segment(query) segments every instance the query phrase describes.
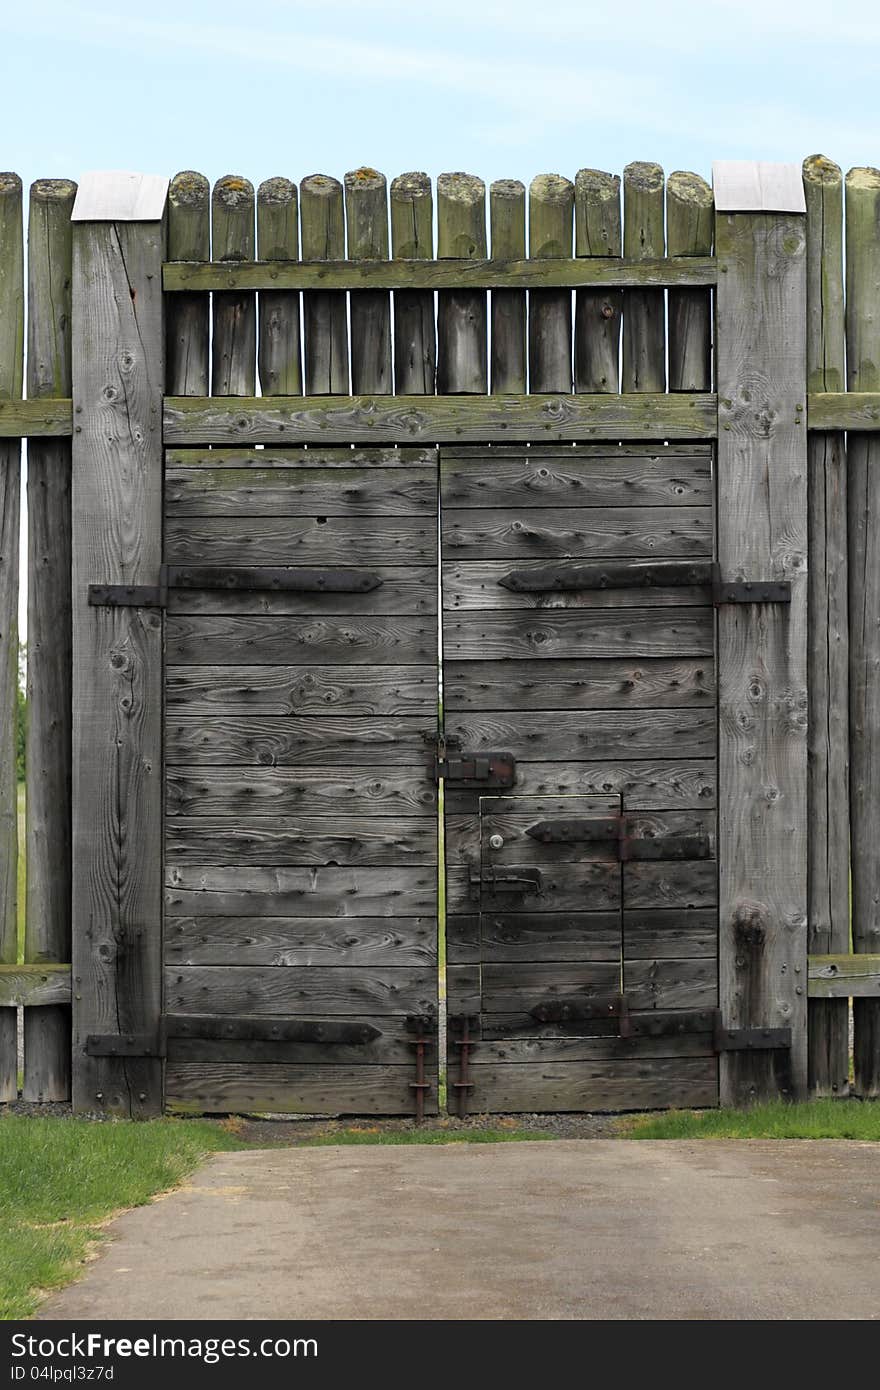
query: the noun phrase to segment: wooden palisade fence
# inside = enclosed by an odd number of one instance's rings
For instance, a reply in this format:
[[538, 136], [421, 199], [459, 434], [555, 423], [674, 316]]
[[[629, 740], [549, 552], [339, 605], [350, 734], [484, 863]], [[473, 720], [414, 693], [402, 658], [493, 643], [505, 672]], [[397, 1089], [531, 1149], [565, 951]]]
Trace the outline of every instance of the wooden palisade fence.
[[[880, 1095], [880, 684], [880, 340], [880, 173], [812, 157], [803, 166], [717, 165], [714, 184], [647, 164], [492, 184], [466, 174], [384, 176], [370, 169], [252, 185], [244, 178], [100, 176], [34, 183], [26, 223], [20, 179], [0, 174], [0, 1097], [26, 1100], [73, 1099], [78, 1109], [141, 1115], [179, 1108], [431, 1109], [437, 1104], [436, 758], [446, 785], [451, 1089], [478, 1109], [732, 1103], [766, 1095]], [[15, 719], [22, 440], [27, 440], [28, 570], [27, 882], [23, 940], [18, 931]], [[436, 582], [442, 570], [447, 746], [437, 728]], [[499, 881], [540, 897], [524, 916], [496, 906]], [[548, 818], [523, 833], [510, 789], [515, 791]], [[556, 1090], [529, 1090], [539, 1057]], [[626, 1061], [645, 1057], [641, 1091]]]

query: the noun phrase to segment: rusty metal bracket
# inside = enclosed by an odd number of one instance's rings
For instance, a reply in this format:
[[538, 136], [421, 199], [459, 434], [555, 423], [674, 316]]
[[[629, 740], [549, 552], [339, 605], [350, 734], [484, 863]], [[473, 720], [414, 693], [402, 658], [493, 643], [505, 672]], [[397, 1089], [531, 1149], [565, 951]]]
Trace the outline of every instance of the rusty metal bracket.
[[516, 781], [516, 761], [514, 755], [508, 752], [488, 752], [479, 754], [463, 752], [450, 755], [448, 752], [437, 757], [435, 765], [435, 781], [443, 779], [447, 786], [454, 788], [508, 788], [514, 786]]
[[410, 1083], [410, 1088], [414, 1091], [416, 1123], [421, 1124], [424, 1118], [425, 1093], [430, 1090], [430, 1085], [425, 1076], [425, 1064], [426, 1050], [434, 1041], [433, 1035], [436, 1028], [436, 1020], [429, 1015], [411, 1015], [406, 1018], [406, 1029], [414, 1035], [409, 1041], [415, 1049], [415, 1058], [416, 1080]]
[[448, 1021], [451, 1036], [450, 1041], [452, 1046], [459, 1050], [459, 1072], [458, 1079], [450, 1083], [450, 1087], [458, 1096], [458, 1113], [461, 1118], [467, 1117], [469, 1106], [469, 1097], [474, 1085], [470, 1078], [470, 1056], [476, 1040], [472, 1033], [479, 1027], [478, 1015], [451, 1015]]
[[542, 894], [544, 885], [542, 869], [527, 867], [506, 868], [492, 865], [477, 872], [472, 866], [469, 875], [469, 881], [472, 886], [488, 887], [493, 898], [500, 892], [514, 892], [522, 896], [534, 894]]

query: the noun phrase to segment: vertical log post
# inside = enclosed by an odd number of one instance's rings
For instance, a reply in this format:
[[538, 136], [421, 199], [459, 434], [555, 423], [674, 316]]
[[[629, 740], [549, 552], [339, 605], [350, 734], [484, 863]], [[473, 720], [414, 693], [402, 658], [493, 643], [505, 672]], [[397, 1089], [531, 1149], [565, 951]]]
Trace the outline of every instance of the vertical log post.
[[[848, 953], [850, 931], [849, 864], [847, 516], [845, 435], [841, 432], [810, 432], [808, 456], [808, 689], [809, 693], [808, 886], [808, 946], [811, 954]], [[843, 182], [840, 168], [820, 155], [804, 161], [803, 178], [807, 213], [807, 390], [839, 392], [845, 390], [843, 262]], [[847, 999], [811, 999], [808, 1006], [809, 1087], [815, 1096], [846, 1095], [849, 1083], [849, 1007]]]
[[[880, 801], [880, 625], [880, 438], [876, 434], [851, 432], [847, 441], [847, 481], [849, 570], [851, 846], [852, 898], [852, 939], [854, 952], [880, 953], [880, 857], [877, 845], [877, 811]], [[880, 217], [880, 169], [854, 168], [846, 176], [846, 350], [848, 390], [880, 391]], [[855, 1092], [864, 1097], [880, 1097], [880, 1000], [853, 999]]]
[[[356, 395], [386, 395], [392, 393], [391, 333], [390, 326], [390, 296], [388, 290], [360, 290], [351, 294], [350, 308], [351, 330], [351, 367], [352, 393]], [[374, 169], [362, 167], [345, 175], [345, 200], [348, 256], [350, 260], [387, 259], [389, 250], [389, 220], [386, 178]]]
[[[572, 388], [572, 293], [567, 290], [531, 290], [529, 302], [529, 379], [531, 393], [570, 393]], [[529, 238], [530, 258], [571, 258], [574, 194], [574, 185], [567, 179], [553, 174], [536, 176], [529, 187]]]
[[[393, 296], [394, 310], [394, 354], [395, 388], [397, 394], [432, 395], [435, 389], [436, 343], [434, 297], [430, 291], [396, 291]], [[395, 259], [433, 259], [433, 200], [431, 180], [426, 173], [410, 172], [393, 179], [390, 195], [392, 253]]]
[[[28, 725], [26, 782], [27, 875], [25, 957], [28, 963], [61, 963], [71, 960], [71, 726], [72, 722], [71, 591], [71, 441], [33, 439], [28, 446]], [[27, 385], [30, 398], [69, 397], [71, 393], [71, 299], [72, 241], [70, 217], [77, 186], [68, 180], [39, 180], [31, 186], [28, 240], [28, 340]], [[24, 1012], [24, 1099], [31, 1101], [62, 1101], [70, 1095], [70, 1008], [65, 1006], [28, 1007]]]
[[156, 584], [161, 561], [164, 340], [162, 306], [165, 182], [151, 180], [139, 199], [129, 197], [130, 175], [91, 175], [81, 183], [73, 213], [72, 355], [73, 359], [73, 686], [76, 715], [73, 738], [73, 1094], [74, 1109], [140, 1117], [162, 1111], [162, 1064], [157, 1054], [124, 1058], [87, 1056], [86, 1039], [93, 1034], [133, 1034], [156, 1046], [161, 1015], [162, 831], [162, 613], [149, 607], [89, 607], [88, 584]]
[[[669, 391], [706, 392], [711, 389], [711, 291], [702, 289], [669, 290]], [[676, 170], [668, 177], [666, 190], [667, 256], [706, 256], [711, 254], [714, 225], [714, 202], [711, 188], [700, 176]]]
[[[170, 395], [208, 396], [209, 387], [210, 297], [206, 292], [170, 295], [166, 311], [167, 321], [167, 390]], [[194, 171], [181, 171], [172, 179], [169, 189], [167, 227], [167, 252], [169, 261], [204, 261], [210, 259], [210, 185], [203, 175]]]
[[721, 1103], [740, 1104], [784, 1094], [804, 1096], [807, 1084], [806, 641], [807, 597], [806, 262], [802, 188], [798, 169], [795, 198], [777, 166], [745, 166], [750, 178], [743, 182], [741, 165], [715, 165], [715, 242], [718, 265], [716, 356], [719, 408], [717, 479], [718, 560], [725, 579], [791, 582], [791, 603], [731, 603], [718, 609], [720, 1002], [726, 1028], [791, 1027], [792, 1050], [728, 1052], [721, 1057]]
[[[575, 298], [575, 333], [574, 356], [575, 391], [585, 393], [616, 393], [619, 389], [619, 358], [622, 298], [621, 291], [578, 289]], [[575, 253], [577, 257], [620, 257], [622, 253], [622, 235], [619, 176], [592, 169], [581, 169], [575, 177]]]
[[[298, 292], [264, 290], [259, 293], [258, 363], [261, 390], [264, 396], [302, 395], [300, 332], [300, 297]], [[258, 255], [261, 260], [297, 261], [299, 252], [298, 196], [295, 183], [284, 177], [273, 177], [261, 183], [257, 192], [257, 235]]]
[[[0, 964], [14, 964], [18, 958], [17, 915], [17, 767], [18, 597], [21, 447], [19, 440], [0, 440]], [[23, 379], [24, 282], [23, 259], [22, 184], [15, 173], [1, 173], [0, 178], [0, 399], [15, 399], [22, 395]], [[0, 1007], [0, 1102], [17, 1099], [17, 1009]]]
[[[624, 392], [664, 392], [666, 383], [665, 352], [665, 305], [663, 289], [626, 290], [624, 296], [622, 388]], [[623, 183], [624, 218], [624, 256], [635, 259], [664, 256], [664, 175], [660, 165], [636, 161], [625, 168]]]
[[[527, 297], [525, 291], [507, 289], [491, 291], [491, 389], [493, 394], [525, 394], [527, 386], [526, 350]], [[525, 186], [517, 180], [504, 179], [493, 182], [490, 188], [490, 218], [492, 255], [494, 259], [524, 259], [526, 254], [525, 215]]]
[[[437, 388], [439, 394], [485, 394], [487, 390], [487, 311], [486, 292], [477, 290], [445, 290], [438, 293], [438, 353]], [[438, 215], [438, 258], [485, 259], [486, 250], [485, 187], [479, 178], [462, 173], [448, 173], [439, 175], [437, 187]]]
[[[306, 395], [347, 395], [349, 391], [349, 357], [346, 294], [342, 291], [322, 291], [307, 291], [303, 296], [304, 310]], [[317, 174], [305, 178], [300, 185], [301, 253], [305, 260], [336, 260], [345, 258], [345, 240], [342, 186], [336, 179]]]
[[[212, 395], [254, 397], [256, 390], [256, 294], [252, 291], [224, 291], [213, 294]], [[255, 221], [255, 203], [253, 185], [241, 176], [227, 175], [216, 182], [212, 197], [212, 239], [214, 259], [220, 261], [245, 261], [254, 259]]]

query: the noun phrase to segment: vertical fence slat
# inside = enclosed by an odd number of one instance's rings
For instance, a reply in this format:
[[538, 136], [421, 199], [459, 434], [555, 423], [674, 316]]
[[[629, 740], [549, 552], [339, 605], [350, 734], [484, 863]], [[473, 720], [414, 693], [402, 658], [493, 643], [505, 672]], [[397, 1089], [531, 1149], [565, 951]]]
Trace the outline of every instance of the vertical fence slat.
[[[9, 964], [17, 961], [17, 871], [18, 849], [17, 816], [16, 719], [18, 656], [18, 596], [21, 446], [17, 440], [0, 440], [0, 963]], [[23, 335], [24, 316], [22, 182], [14, 173], [1, 173], [0, 178], [0, 400], [21, 397], [23, 382]], [[12, 1008], [0, 1008], [0, 1101], [14, 1100], [17, 1095], [17, 1011]]]
[[[880, 921], [876, 910], [880, 895], [880, 856], [877, 851], [877, 810], [880, 800], [880, 639], [877, 616], [880, 611], [880, 436], [853, 432], [847, 439], [847, 483], [849, 570], [851, 864], [852, 879], [852, 939], [855, 952], [880, 952]], [[855, 168], [846, 177], [846, 349], [848, 390], [880, 391], [880, 225], [880, 169]], [[855, 1091], [866, 1097], [880, 1096], [880, 1000], [853, 999]]]
[[[699, 289], [669, 290], [669, 391], [705, 392], [711, 390], [711, 291]], [[667, 256], [710, 255], [712, 250], [714, 219], [714, 202], [711, 188], [699, 175], [676, 170], [668, 177], [666, 189]]]
[[162, 398], [164, 375], [162, 296], [163, 224], [159, 222], [73, 222], [73, 586], [73, 680], [75, 719], [73, 738], [73, 1095], [75, 1109], [140, 1117], [162, 1109], [162, 1063], [154, 1058], [96, 1058], [85, 1055], [85, 1039], [92, 1033], [157, 1034], [161, 1015], [162, 829], [163, 781], [162, 741], [163, 619], [158, 609], [88, 607], [88, 584], [155, 584], [162, 557]]
[[[394, 312], [394, 355], [395, 389], [398, 394], [432, 395], [435, 390], [436, 356], [436, 336], [433, 292], [425, 291], [396, 291], [393, 296]], [[397, 259], [431, 259], [433, 255], [433, 197], [431, 181], [426, 173], [410, 172], [396, 177], [391, 184], [390, 203], [392, 254]]]
[[[425, 291], [396, 291], [393, 296], [394, 312], [394, 357], [395, 389], [398, 394], [432, 395], [435, 390], [436, 356], [436, 336], [433, 292]], [[433, 198], [431, 181], [426, 173], [408, 172], [393, 179], [390, 193], [390, 206], [392, 253], [396, 259], [433, 259]]]
[[[581, 289], [575, 295], [575, 336], [574, 351], [575, 391], [585, 393], [616, 393], [619, 389], [619, 368], [622, 292]], [[622, 253], [622, 236], [619, 177], [598, 170], [581, 169], [575, 177], [575, 253], [577, 257], [620, 257]]]
[[[527, 387], [526, 350], [527, 297], [525, 291], [514, 290], [495, 290], [491, 294], [491, 389], [494, 394], [525, 394]], [[526, 254], [525, 213], [525, 187], [519, 180], [504, 179], [493, 182], [490, 188], [490, 216], [492, 256], [496, 259], [524, 259]]]
[[[252, 397], [256, 390], [256, 296], [254, 292], [219, 291], [213, 294], [212, 395]], [[253, 184], [240, 176], [226, 175], [215, 183], [212, 199], [212, 235], [213, 259], [220, 261], [246, 261], [254, 259], [255, 231], [255, 204]]]
[[[210, 297], [207, 293], [180, 293], [168, 297], [167, 313], [167, 390], [170, 395], [207, 396], [209, 388]], [[181, 171], [172, 179], [169, 189], [167, 221], [168, 259], [175, 261], [202, 261], [210, 259], [210, 185], [203, 175], [194, 171]]]
[[[298, 292], [262, 290], [259, 294], [258, 360], [260, 385], [264, 396], [300, 395], [302, 391], [300, 332], [300, 297]], [[257, 192], [257, 237], [258, 255], [261, 260], [297, 261], [299, 253], [298, 193], [295, 183], [284, 177], [274, 177], [261, 182]]]
[[[849, 952], [849, 851], [847, 533], [845, 436], [842, 432], [810, 432], [808, 447], [808, 683], [809, 699], [808, 880], [808, 946], [813, 954]], [[804, 161], [803, 175], [807, 213], [807, 379], [809, 391], [841, 391], [845, 389], [843, 263], [843, 182], [840, 168], [820, 155]], [[847, 999], [811, 999], [808, 1008], [809, 1085], [815, 1095], [846, 1094], [849, 1075], [849, 1007]]]
[[[664, 290], [627, 290], [624, 295], [623, 326], [623, 359], [622, 388], [624, 392], [662, 392], [665, 388], [665, 317]], [[624, 169], [624, 256], [635, 259], [664, 256], [664, 176], [660, 165], [635, 161]]]
[[[438, 293], [438, 350], [437, 389], [440, 394], [483, 394], [487, 392], [487, 304], [485, 291], [455, 290]], [[437, 186], [438, 222], [438, 258], [485, 259], [486, 251], [485, 187], [482, 179], [463, 173], [446, 173], [439, 176]]]
[[805, 1093], [807, 1081], [806, 636], [807, 453], [805, 380], [806, 294], [804, 217], [792, 213], [716, 213], [715, 238], [718, 260], [716, 364], [719, 404], [717, 519], [719, 564], [725, 578], [791, 582], [791, 604], [729, 604], [718, 609], [719, 756], [719, 904], [720, 1000], [726, 1027], [791, 1027], [792, 1050], [728, 1052], [721, 1056], [721, 1098], [724, 1105]]
[[[28, 963], [69, 961], [71, 948], [71, 738], [72, 734], [71, 601], [71, 441], [33, 439], [28, 446], [28, 722], [26, 784], [27, 900], [25, 958]], [[31, 186], [28, 240], [28, 338], [27, 389], [30, 398], [71, 396], [71, 295], [72, 245], [70, 216], [77, 185], [67, 180], [39, 180]], [[29, 1101], [60, 1101], [70, 1097], [70, 1008], [53, 1006], [24, 1009], [24, 1098]]]
[[[531, 290], [529, 298], [529, 379], [531, 393], [570, 393], [572, 388], [572, 295], [569, 290]], [[551, 174], [537, 176], [531, 183], [529, 193], [529, 254], [532, 259], [571, 258], [574, 193], [574, 186], [567, 178]]]
[[[303, 294], [305, 337], [306, 395], [349, 394], [349, 356], [346, 294], [340, 291], [309, 291]], [[334, 178], [318, 174], [305, 178], [300, 184], [300, 210], [302, 255], [304, 260], [335, 260], [345, 258], [345, 239], [342, 185]]]
[[[352, 293], [350, 298], [352, 391], [354, 395], [392, 394], [392, 377], [390, 315], [390, 296], [388, 291], [360, 290]], [[346, 174], [344, 183], [348, 256], [351, 260], [388, 259], [389, 247], [387, 186], [385, 176], [373, 169], [363, 167]]]

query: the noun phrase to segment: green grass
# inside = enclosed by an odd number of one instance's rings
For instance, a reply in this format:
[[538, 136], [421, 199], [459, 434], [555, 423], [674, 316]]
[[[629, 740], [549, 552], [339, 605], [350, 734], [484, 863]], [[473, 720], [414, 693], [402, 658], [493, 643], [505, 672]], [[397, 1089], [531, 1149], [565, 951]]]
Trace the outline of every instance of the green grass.
[[344, 1145], [441, 1145], [455, 1143], [488, 1144], [552, 1139], [556, 1136], [549, 1132], [506, 1129], [438, 1130], [427, 1129], [419, 1130], [383, 1131], [377, 1128], [352, 1128], [309, 1138], [301, 1141], [300, 1147]]
[[846, 1139], [880, 1142], [880, 1103], [828, 1099], [801, 1103], [773, 1102], [741, 1110], [724, 1109], [713, 1111], [672, 1111], [664, 1115], [639, 1117], [621, 1122], [620, 1132], [622, 1137], [637, 1139]]
[[156, 1193], [174, 1186], [189, 1174], [208, 1152], [246, 1147], [220, 1128], [203, 1122], [166, 1120], [107, 1123], [8, 1115], [0, 1120], [0, 1319], [29, 1317], [39, 1302], [39, 1291], [57, 1288], [73, 1279], [92, 1242], [101, 1237], [101, 1223], [118, 1210], [144, 1204]]

